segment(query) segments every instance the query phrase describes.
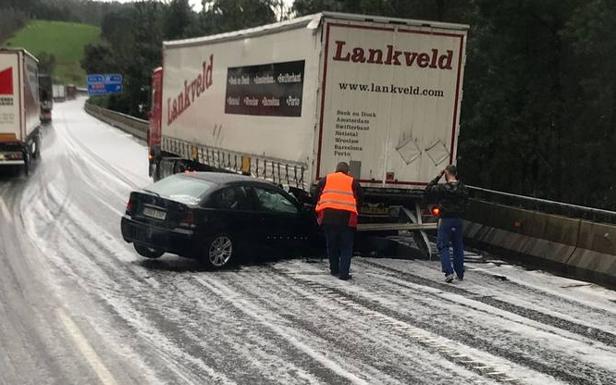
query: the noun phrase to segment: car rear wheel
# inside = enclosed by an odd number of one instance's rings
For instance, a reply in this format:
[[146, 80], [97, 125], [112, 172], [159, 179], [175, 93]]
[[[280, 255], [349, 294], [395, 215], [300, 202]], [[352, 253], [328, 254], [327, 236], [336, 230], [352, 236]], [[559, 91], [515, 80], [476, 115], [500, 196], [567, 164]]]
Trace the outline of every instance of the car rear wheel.
[[206, 248], [205, 262], [211, 267], [217, 269], [221, 269], [230, 265], [236, 252], [234, 244], [230, 236], [223, 234], [219, 234], [211, 239]]
[[154, 248], [152, 248], [145, 246], [137, 244], [134, 244], [134, 247], [137, 253], [142, 256], [148, 258], [155, 259], [161, 257], [164, 253], [164, 251]]

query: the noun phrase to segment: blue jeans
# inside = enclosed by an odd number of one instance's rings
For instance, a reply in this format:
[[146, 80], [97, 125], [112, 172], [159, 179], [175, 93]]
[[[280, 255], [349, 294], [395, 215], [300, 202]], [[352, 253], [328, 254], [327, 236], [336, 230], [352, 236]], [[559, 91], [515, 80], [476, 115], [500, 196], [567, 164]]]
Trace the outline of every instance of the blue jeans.
[[[459, 278], [463, 278], [464, 274], [464, 260], [463, 237], [463, 223], [461, 218], [441, 218], [439, 221], [437, 239], [437, 246], [441, 260], [442, 270], [446, 275], [453, 274], [454, 270]], [[449, 249], [450, 247], [450, 243], [453, 248], [453, 269], [452, 267]]]
[[354, 234], [354, 229], [351, 228], [345, 225], [338, 225], [324, 224], [323, 229], [325, 234], [327, 246], [327, 250], [330, 266], [330, 272], [341, 277], [347, 277], [349, 274], [352, 254], [353, 250]]

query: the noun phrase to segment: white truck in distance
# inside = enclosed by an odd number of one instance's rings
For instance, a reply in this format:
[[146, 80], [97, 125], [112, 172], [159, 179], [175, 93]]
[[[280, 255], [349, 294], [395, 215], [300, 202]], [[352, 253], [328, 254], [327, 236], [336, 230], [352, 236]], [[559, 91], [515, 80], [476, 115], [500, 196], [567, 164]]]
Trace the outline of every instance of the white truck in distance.
[[57, 102], [64, 102], [66, 99], [66, 88], [64, 85], [58, 84], [53, 84], [52, 89], [53, 100]]
[[0, 166], [23, 166], [26, 174], [29, 173], [31, 158], [38, 158], [40, 138], [39, 134], [40, 124], [40, 108], [38, 75], [38, 60], [24, 49], [10, 49], [0, 48]]
[[[156, 179], [186, 169], [221, 169], [248, 174], [287, 186], [298, 196], [306, 196], [313, 184], [333, 170], [339, 161], [349, 162], [353, 174], [366, 189], [366, 207], [362, 208], [362, 230], [392, 230], [433, 228], [435, 224], [423, 224], [420, 205], [424, 186], [448, 164], [455, 163], [468, 26], [452, 24], [333, 13], [321, 13], [271, 25], [201, 38], [165, 42], [163, 46], [164, 67], [154, 70], [152, 82], [152, 105], [149, 136], [151, 175]], [[393, 207], [401, 208], [411, 224], [388, 226], [376, 223], [397, 215], [393, 222], [406, 222]]]

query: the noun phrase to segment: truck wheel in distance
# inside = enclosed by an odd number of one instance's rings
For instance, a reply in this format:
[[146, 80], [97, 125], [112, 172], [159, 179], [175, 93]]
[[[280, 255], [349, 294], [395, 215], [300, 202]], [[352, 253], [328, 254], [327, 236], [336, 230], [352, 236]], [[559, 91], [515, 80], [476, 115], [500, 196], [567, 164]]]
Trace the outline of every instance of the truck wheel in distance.
[[154, 182], [156, 182], [160, 180], [161, 179], [160, 174], [160, 161], [155, 161], [152, 165], [152, 172], [151, 176]]
[[137, 253], [142, 256], [148, 258], [155, 259], [161, 257], [164, 253], [164, 251], [157, 249], [137, 244], [134, 244], [134, 247]]
[[29, 176], [30, 172], [30, 165], [31, 161], [30, 154], [29, 150], [25, 150], [23, 153], [24, 167], [24, 172], [25, 176]]
[[226, 234], [218, 234], [211, 239], [206, 245], [203, 259], [207, 266], [216, 269], [221, 269], [230, 265], [234, 261], [234, 257], [237, 251], [236, 250], [235, 245], [230, 236]]

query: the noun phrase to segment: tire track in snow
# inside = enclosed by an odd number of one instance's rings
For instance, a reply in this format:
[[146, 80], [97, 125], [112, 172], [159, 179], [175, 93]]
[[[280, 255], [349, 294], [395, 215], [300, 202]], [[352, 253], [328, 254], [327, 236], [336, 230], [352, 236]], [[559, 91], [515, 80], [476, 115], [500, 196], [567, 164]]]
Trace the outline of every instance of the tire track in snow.
[[[54, 255], [49, 258], [56, 269], [61, 269], [61, 275], [80, 287], [82, 292], [111, 309], [121, 308], [117, 313], [125, 317], [126, 325], [133, 327], [136, 333], [143, 333], [139, 328], [145, 326], [129, 306], [122, 307], [121, 299], [135, 290], [127, 291], [125, 286], [115, 284], [119, 282], [133, 282], [144, 277], [126, 277], [117, 273], [124, 270], [122, 265], [117, 263], [114, 269], [109, 270], [109, 275], [101, 275], [100, 261], [105, 260], [109, 267], [114, 258], [108, 256], [99, 260], [91, 257], [96, 255], [100, 257], [107, 250], [99, 240], [100, 236], [107, 233], [94, 230], [94, 234], [83, 231], [89, 227], [98, 229], [91, 226], [93, 222], [85, 223], [78, 218], [91, 218], [73, 205], [81, 200], [67, 198], [68, 194], [75, 195], [75, 184], [82, 187], [78, 182], [88, 179], [66, 177], [66, 173], [74, 169], [75, 163], [62, 161], [67, 167], [58, 167], [60, 173], [50, 177], [43, 173], [38, 175], [38, 179], [32, 178], [28, 187], [31, 187], [30, 194], [22, 194], [20, 214], [26, 220], [30, 233], [30, 238], [43, 243], [43, 249]], [[158, 359], [167, 357], [165, 362], [172, 363], [168, 368], [164, 365], [165, 370], [170, 369], [175, 372], [175, 379], [183, 378], [185, 383], [200, 384], [206, 379], [214, 380], [218, 383], [233, 384], [202, 365], [202, 363], [185, 354], [181, 347], [165, 342], [164, 334], [152, 332], [144, 335], [143, 340], [149, 341], [149, 349], [141, 352], [146, 359]], [[36, 232], [38, 221], [45, 218], [52, 227], [50, 234], [53, 241], [49, 243]], [[200, 373], [191, 379], [182, 372]], [[188, 361], [195, 366], [190, 370], [182, 364]], [[160, 354], [153, 357], [147, 354], [160, 349]], [[89, 175], [94, 179], [98, 173], [94, 172]], [[61, 208], [62, 210], [50, 211], [49, 208]], [[95, 212], [102, 212], [98, 207]], [[160, 337], [153, 340], [151, 336]], [[140, 287], [143, 291], [149, 288]], [[66, 205], [60, 202], [68, 201]], [[213, 374], [208, 378], [207, 373]], [[127, 245], [122, 245], [125, 250]], [[129, 258], [134, 259], [134, 254]], [[31, 210], [35, 206], [36, 211]]]
[[[451, 313], [455, 308], [445, 307], [441, 315], [434, 310], [436, 316], [432, 319], [421, 318], [412, 313], [412, 309], [399, 309], [399, 303], [389, 304], [380, 298], [364, 297], [359, 287], [354, 293], [346, 293], [338, 287], [330, 288], [338, 295], [345, 296], [352, 300], [362, 303], [367, 307], [374, 306], [386, 314], [448, 338], [504, 358], [512, 362], [518, 363], [538, 372], [550, 375], [569, 383], [578, 384], [596, 384], [598, 379], [603, 383], [609, 383], [609, 379], [614, 373], [606, 369], [581, 364], [575, 357], [563, 355], [540, 347], [533, 340], [523, 341], [509, 337], [512, 333], [504, 328], [500, 331], [485, 329], [480, 322], [470, 322], [466, 320], [466, 315], [462, 313], [454, 319]], [[426, 309], [432, 309], [438, 302], [415, 297], [412, 303], [417, 306], [421, 305]], [[383, 298], [387, 297], [388, 293], [382, 293]], [[397, 291], [396, 296], [405, 295]], [[500, 340], [504, 341], [500, 344], [496, 344]], [[383, 284], [379, 279], [378, 284]]]
[[[73, 133], [71, 129], [67, 124], [63, 124], [60, 129], [59, 133], [66, 144], [73, 152], [75, 154], [79, 155], [79, 160], [85, 165], [96, 168], [103, 174], [107, 174], [117, 181], [122, 183], [132, 189], [139, 188], [138, 184], [133, 181], [133, 179], [126, 177], [125, 174], [128, 170], [120, 170], [112, 165], [109, 160], [103, 158], [97, 154]], [[80, 114], [86, 115], [84, 111], [80, 111]], [[88, 158], [92, 162], [85, 162]], [[137, 178], [137, 176], [133, 174], [133, 178]], [[102, 127], [108, 128], [106, 125]]]
[[[321, 341], [318, 346], [328, 352], [328, 356], [351, 357], [347, 360], [360, 360], [354, 364], [358, 373], [369, 371], [373, 382], [380, 376], [378, 383], [387, 383], [385, 374], [394, 377], [388, 381], [407, 383], [449, 383], [465, 379], [464, 383], [485, 383], [490, 380], [484, 373], [491, 373], [493, 380], [497, 377], [497, 370], [488, 366], [480, 365], [484, 368], [481, 372], [467, 363], [473, 362], [468, 356], [458, 354], [459, 361], [467, 360], [465, 367], [453, 365], [439, 357], [445, 351], [452, 352], [451, 341], [443, 341], [437, 348], [434, 343], [426, 344], [427, 339], [433, 342], [435, 335], [418, 331], [409, 326], [335, 295], [328, 295], [327, 288], [319, 284], [287, 279], [278, 275], [272, 275], [270, 270], [226, 275], [226, 284], [238, 293], [239, 298], [248, 298], [269, 314], [275, 314], [279, 323], [294, 325], [294, 330], [301, 330], [307, 343], [315, 343]], [[284, 293], [284, 296], [270, 295], [265, 293]], [[369, 363], [372, 367], [361, 367], [362, 362]], [[428, 372], [424, 367], [428, 361], [430, 365]], [[499, 379], [503, 380], [502, 372]]]
[[[300, 339], [297, 335], [298, 333], [288, 326], [276, 321], [276, 316], [272, 313], [265, 311], [244, 298], [231, 288], [220, 282], [207, 281], [195, 276], [195, 278], [200, 284], [221, 298], [224, 298], [229, 304], [281, 337], [286, 342], [296, 347], [297, 349], [317, 362], [341, 379], [344, 379], [346, 383], [361, 385], [369, 385], [368, 381], [357, 374], [347, 370], [342, 363], [313, 348]], [[332, 383], [341, 383], [339, 380]]]
[[[50, 261], [76, 284], [80, 287], [80, 291], [100, 301], [150, 346], [150, 350], [159, 353], [154, 357], [144, 353], [145, 357], [161, 359], [171, 364], [159, 369], [170, 369], [180, 378], [185, 378], [185, 383], [200, 384], [205, 380], [223, 384], [234, 384], [219, 373], [208, 367], [199, 358], [187, 354], [183, 348], [168, 338], [165, 333], [151, 323], [148, 316], [155, 314], [155, 309], [144, 309], [139, 300], [151, 289], [143, 279], [118, 261], [114, 267], [110, 267], [109, 260], [104, 258], [105, 248], [98, 247], [97, 243], [81, 238], [83, 226], [67, 221], [57, 226], [64, 247], [58, 251], [43, 244], [43, 249], [51, 256]], [[73, 260], [66, 257], [73, 255], [88, 255], [82, 260]], [[156, 302], [151, 297], [147, 302]]]
[[[356, 285], [336, 285], [323, 278], [319, 285], [326, 284], [335, 295], [345, 297], [350, 301], [358, 302], [369, 308], [379, 309], [380, 312], [450, 339], [504, 358], [512, 362], [516, 362], [537, 372], [555, 376], [568, 383], [590, 384], [595, 383], [608, 383], [615, 372], [610, 370], [582, 364], [573, 356], [564, 356], [560, 353], [544, 349], [539, 349], [534, 341], [527, 341], [518, 346], [518, 340], [513, 340], [507, 345], [496, 345], [491, 338], [499, 339], [510, 334], [506, 329], [500, 331], [490, 330], [480, 330], [472, 323], [465, 325], [463, 312], [457, 320], [440, 320], [450, 316], [451, 309], [444, 308], [445, 313], [441, 314], [436, 313], [434, 319], [427, 319], [415, 316], [412, 309], [400, 309], [401, 304], [399, 300], [405, 295], [396, 293], [396, 297], [388, 303], [377, 296], [387, 296], [386, 292], [367, 293]], [[434, 307], [435, 301], [429, 301], [422, 304], [427, 309]], [[421, 305], [421, 300], [413, 299], [413, 305]], [[342, 289], [352, 289], [351, 293], [342, 291]], [[379, 279], [375, 284], [383, 285]]]
[[[577, 292], [578, 296], [573, 296], [571, 292], [567, 293], [563, 288], [560, 292], [545, 286], [539, 287], [529, 282], [519, 281], [509, 276], [506, 277], [502, 275], [471, 263], [471, 279], [464, 282], [464, 288], [478, 295], [486, 295], [496, 297], [507, 302], [555, 316], [581, 325], [585, 327], [593, 327], [612, 334], [616, 334], [616, 305], [605, 298], [598, 298]], [[440, 275], [434, 265], [430, 266], [421, 262], [413, 263], [413, 274], [426, 277]], [[391, 260], [376, 262], [401, 271], [409, 271], [396, 261]], [[533, 272], [524, 271], [526, 278], [530, 281], [533, 277]], [[515, 274], [517, 270], [510, 265], [511, 273]], [[567, 282], [564, 277], [558, 279]]]
[[475, 300], [505, 311], [517, 314], [535, 321], [553, 326], [603, 343], [612, 347], [616, 347], [616, 335], [594, 327], [583, 325], [532, 309], [509, 303], [505, 301], [489, 296], [478, 296], [474, 293], [462, 288], [434, 281], [408, 272], [404, 272], [372, 261], [362, 260], [357, 263], [366, 266], [379, 269], [385, 272], [391, 273], [401, 278], [417, 284], [449, 292], [467, 297], [471, 297]]
[[[78, 272], [71, 275], [83, 286], [85, 291], [95, 296], [100, 290], [113, 297], [134, 295], [140, 300], [147, 304], [161, 302], [160, 293], [153, 293], [152, 298], [145, 298], [142, 277], [137, 274], [131, 274], [135, 267], [114, 262], [112, 257], [118, 253], [88, 234], [84, 237], [83, 229], [87, 229], [94, 233], [103, 234], [104, 230], [100, 229], [93, 223], [89, 223], [85, 216], [75, 206], [66, 212], [67, 222], [57, 218], [58, 227], [64, 233], [60, 238], [69, 242], [75, 249], [64, 249], [64, 255], [74, 255], [81, 254], [91, 256], [86, 260], [79, 263], [60, 258], [60, 265], [68, 265]], [[199, 354], [203, 351], [195, 350], [202, 346], [200, 342], [212, 337], [208, 335], [188, 335], [190, 328], [169, 320], [169, 314], [160, 313], [157, 309], [150, 308], [146, 305], [140, 309], [144, 316], [156, 324], [158, 329], [177, 337], [183, 335], [187, 335], [177, 346], [183, 346], [183, 350]], [[232, 354], [234, 341], [227, 341], [227, 346], [221, 346], [218, 350], [228, 355]], [[165, 289], [173, 293], [181, 293], [176, 287], [165, 285]], [[53, 187], [49, 187], [51, 197], [57, 197]], [[177, 299], [166, 301], [167, 305], [172, 307]], [[93, 281], [80, 278], [83, 277], [97, 277]], [[191, 324], [188, 315], [181, 320]], [[277, 361], [283, 361], [285, 356], [279, 356]], [[46, 204], [42, 207], [53, 207], [53, 204]], [[136, 285], [124, 286], [134, 281]], [[120, 247], [124, 249], [128, 245], [124, 244]], [[230, 371], [239, 368], [226, 368]], [[284, 365], [284, 362], [280, 362], [276, 365]], [[135, 257], [131, 253], [131, 258]], [[297, 371], [297, 367], [292, 369]], [[316, 383], [312, 381], [308, 383]]]

